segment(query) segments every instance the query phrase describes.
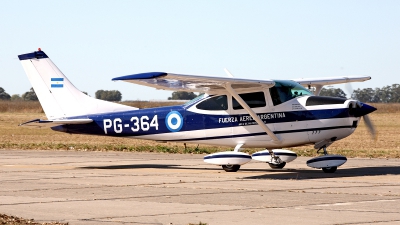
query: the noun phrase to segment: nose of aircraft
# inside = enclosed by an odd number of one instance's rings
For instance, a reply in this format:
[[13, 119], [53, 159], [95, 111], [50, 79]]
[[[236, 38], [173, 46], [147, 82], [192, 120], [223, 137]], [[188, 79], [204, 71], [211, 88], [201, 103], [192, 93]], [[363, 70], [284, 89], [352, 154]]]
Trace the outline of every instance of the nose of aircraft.
[[376, 109], [376, 108], [367, 104], [363, 103], [360, 102], [360, 106], [362, 107], [357, 107], [354, 114], [356, 117], [360, 117], [368, 114], [378, 109]]

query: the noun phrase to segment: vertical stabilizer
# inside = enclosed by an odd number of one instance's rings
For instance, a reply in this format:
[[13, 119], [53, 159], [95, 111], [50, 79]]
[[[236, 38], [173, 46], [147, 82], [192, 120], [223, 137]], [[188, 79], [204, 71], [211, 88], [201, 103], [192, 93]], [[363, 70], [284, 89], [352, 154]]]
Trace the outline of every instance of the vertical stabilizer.
[[57, 119], [76, 116], [99, 113], [113, 112], [131, 110], [135, 110], [136, 108], [115, 103], [92, 98], [78, 90], [68, 79], [55, 65], [45, 53], [39, 49], [38, 51], [21, 55], [18, 56], [39, 100], [48, 119]]

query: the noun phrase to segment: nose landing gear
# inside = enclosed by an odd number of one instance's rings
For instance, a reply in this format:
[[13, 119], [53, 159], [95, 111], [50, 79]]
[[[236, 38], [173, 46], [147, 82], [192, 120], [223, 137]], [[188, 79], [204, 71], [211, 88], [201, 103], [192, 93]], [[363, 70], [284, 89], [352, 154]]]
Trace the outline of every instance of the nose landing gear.
[[348, 160], [345, 156], [337, 155], [330, 155], [328, 154], [326, 149], [326, 145], [323, 145], [317, 152], [317, 153], [321, 150], [323, 150], [324, 155], [313, 158], [307, 161], [307, 166], [314, 168], [321, 169], [326, 173], [332, 173], [336, 172], [337, 168], [342, 165]]

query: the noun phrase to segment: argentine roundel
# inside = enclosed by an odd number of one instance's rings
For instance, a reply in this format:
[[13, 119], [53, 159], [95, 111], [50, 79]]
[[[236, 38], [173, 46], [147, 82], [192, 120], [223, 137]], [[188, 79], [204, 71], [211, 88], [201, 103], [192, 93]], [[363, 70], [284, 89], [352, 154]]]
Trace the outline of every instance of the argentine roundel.
[[177, 111], [171, 111], [171, 112], [167, 114], [165, 121], [167, 127], [171, 132], [175, 132], [180, 131], [183, 125], [183, 118], [181, 114]]

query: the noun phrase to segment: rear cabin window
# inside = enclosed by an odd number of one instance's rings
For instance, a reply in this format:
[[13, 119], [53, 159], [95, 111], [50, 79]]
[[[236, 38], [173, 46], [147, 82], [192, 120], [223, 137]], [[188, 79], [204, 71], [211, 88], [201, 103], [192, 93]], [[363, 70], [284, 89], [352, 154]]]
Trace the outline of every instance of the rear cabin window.
[[[265, 97], [264, 92], [256, 92], [252, 93], [240, 94], [239, 95], [246, 103], [250, 108], [254, 108], [265, 107], [266, 105]], [[233, 108], [234, 110], [243, 109], [243, 108], [235, 98], [233, 96], [232, 100]]]
[[200, 103], [196, 106], [197, 109], [206, 110], [214, 110], [212, 111], [221, 110], [227, 110], [228, 108], [227, 96], [226, 95], [222, 95], [220, 96], [216, 96], [208, 99]]

